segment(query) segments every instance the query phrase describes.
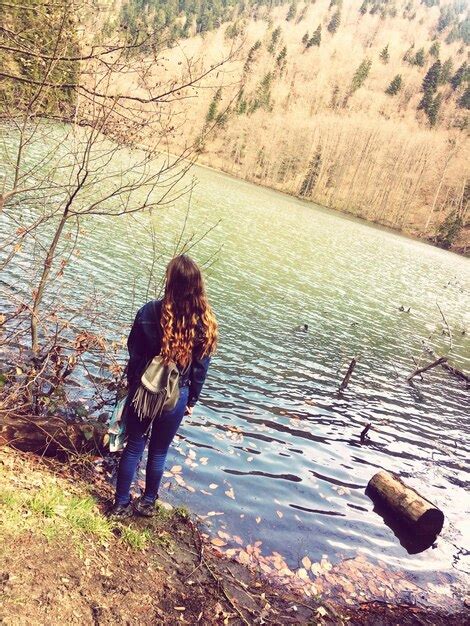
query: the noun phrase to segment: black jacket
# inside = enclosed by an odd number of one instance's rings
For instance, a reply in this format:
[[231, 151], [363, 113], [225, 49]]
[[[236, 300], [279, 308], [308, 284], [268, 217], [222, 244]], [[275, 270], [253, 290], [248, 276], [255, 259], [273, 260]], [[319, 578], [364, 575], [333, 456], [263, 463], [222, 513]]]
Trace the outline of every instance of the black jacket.
[[[127, 343], [130, 357], [127, 368], [127, 376], [129, 385], [131, 389], [139, 384], [142, 375], [151, 359], [161, 352], [162, 330], [160, 322], [162, 304], [162, 300], [153, 300], [144, 305], [137, 313]], [[180, 387], [189, 385], [189, 395], [188, 406], [194, 406], [199, 398], [207, 373], [210, 361], [210, 357], [197, 358], [196, 353], [197, 348], [196, 344], [191, 364], [185, 371], [180, 373]]]

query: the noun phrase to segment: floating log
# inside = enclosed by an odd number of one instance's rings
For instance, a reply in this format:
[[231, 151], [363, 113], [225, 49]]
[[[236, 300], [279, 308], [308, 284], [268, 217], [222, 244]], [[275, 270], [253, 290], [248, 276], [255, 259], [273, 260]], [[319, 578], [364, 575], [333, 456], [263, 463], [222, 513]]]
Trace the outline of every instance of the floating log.
[[59, 417], [40, 417], [28, 415], [16, 415], [14, 416], [2, 416], [0, 424], [0, 445], [9, 445], [22, 451], [33, 452], [47, 456], [65, 456], [72, 453], [99, 453], [105, 451], [104, 440], [106, 426], [100, 423], [92, 422], [87, 423], [67, 421]]
[[366, 493], [373, 501], [377, 501], [387, 509], [401, 522], [407, 526], [416, 536], [424, 537], [437, 536], [442, 529], [444, 521], [444, 514], [432, 503], [424, 498], [413, 489], [407, 486], [399, 477], [382, 469], [371, 478], [366, 489]]
[[352, 358], [345, 376], [344, 377], [339, 387], [339, 392], [344, 391], [347, 387], [354, 370], [357, 363], [357, 359], [356, 358]]

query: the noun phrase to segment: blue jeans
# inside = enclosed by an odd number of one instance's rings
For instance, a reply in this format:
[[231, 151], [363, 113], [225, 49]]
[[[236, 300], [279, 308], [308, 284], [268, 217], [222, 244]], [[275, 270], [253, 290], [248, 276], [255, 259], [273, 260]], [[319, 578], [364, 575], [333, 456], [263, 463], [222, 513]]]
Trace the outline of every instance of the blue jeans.
[[[145, 489], [143, 496], [144, 501], [151, 504], [155, 502], [158, 496], [158, 492], [163, 473], [166, 458], [169, 447], [182, 421], [188, 401], [189, 386], [180, 388], [180, 397], [174, 409], [162, 413], [160, 417], [156, 418], [151, 428], [146, 472]], [[130, 404], [127, 409], [126, 418], [127, 443], [120, 460], [118, 471], [115, 498], [115, 504], [127, 505], [130, 500], [130, 489], [147, 442], [148, 436], [145, 423], [142, 423]]]

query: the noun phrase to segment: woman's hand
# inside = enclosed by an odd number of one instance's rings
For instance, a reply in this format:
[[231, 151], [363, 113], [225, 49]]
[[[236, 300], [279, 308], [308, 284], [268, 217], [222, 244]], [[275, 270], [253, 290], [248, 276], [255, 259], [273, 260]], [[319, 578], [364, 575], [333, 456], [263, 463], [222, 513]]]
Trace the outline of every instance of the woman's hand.
[[186, 406], [185, 415], [187, 415], [191, 416], [193, 412], [193, 407], [191, 406]]

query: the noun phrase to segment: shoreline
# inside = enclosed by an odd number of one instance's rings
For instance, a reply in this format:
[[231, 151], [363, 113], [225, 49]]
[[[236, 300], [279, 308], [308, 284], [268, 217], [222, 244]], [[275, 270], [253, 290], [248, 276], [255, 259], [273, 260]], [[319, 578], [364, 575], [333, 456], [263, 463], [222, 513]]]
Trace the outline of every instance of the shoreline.
[[[314, 207], [354, 220], [356, 220], [364, 224], [385, 230], [387, 232], [398, 235], [413, 241], [422, 243], [441, 250], [462, 256], [466, 258], [470, 258], [470, 247], [463, 249], [461, 247], [455, 248], [444, 248], [438, 245], [429, 237], [422, 237], [416, 232], [408, 232], [377, 221], [373, 221], [352, 212], [320, 204], [314, 200], [298, 196], [293, 193], [238, 176], [233, 173], [196, 160], [194, 163], [195, 166], [227, 176], [236, 181], [243, 182], [257, 187], [275, 192], [294, 199], [309, 208]], [[172, 153], [166, 153], [176, 159], [180, 158]]]
[[[292, 198], [310, 208], [313, 207], [323, 210], [376, 227], [416, 242], [420, 242], [429, 246], [462, 256], [465, 258], [470, 258], [470, 246], [461, 246], [445, 248], [436, 244], [431, 237], [420, 236], [417, 231], [410, 232], [387, 225], [377, 221], [373, 221], [349, 211], [335, 208], [331, 206], [323, 205], [311, 199], [301, 197], [293, 193], [239, 176], [223, 168], [219, 168], [199, 160], [203, 155], [194, 152], [191, 154], [197, 154], [196, 159], [191, 162], [190, 158], [177, 155], [168, 149], [156, 152], [167, 159], [172, 159], [176, 162], [181, 161], [217, 173], [227, 176], [238, 182], [242, 182]], [[77, 126], [81, 128], [88, 125], [85, 119], [79, 119], [63, 117], [57, 118], [46, 116], [39, 116], [48, 122], [69, 124]], [[146, 149], [144, 145], [132, 144], [128, 149], [145, 150]]]
[[[103, 513], [111, 495], [111, 488], [103, 474], [93, 471], [90, 458], [71, 457], [66, 463], [5, 447], [0, 448], [0, 484], [4, 506], [0, 513], [2, 521], [4, 602], [1, 616], [4, 624], [53, 622], [82, 624], [137, 623], [145, 625], [176, 623], [233, 624], [332, 624], [383, 625], [420, 623], [444, 626], [464, 623], [465, 609], [446, 612], [439, 608], [414, 605], [405, 600], [401, 602], [373, 600], [348, 594], [342, 598], [333, 584], [329, 592], [307, 597], [292, 585], [275, 583], [249, 562], [241, 563], [222, 554], [215, 543], [206, 539], [205, 534], [186, 509], [179, 507], [170, 511], [161, 506], [153, 519], [134, 518], [120, 522], [110, 522]], [[349, 585], [355, 581], [349, 576]]]

